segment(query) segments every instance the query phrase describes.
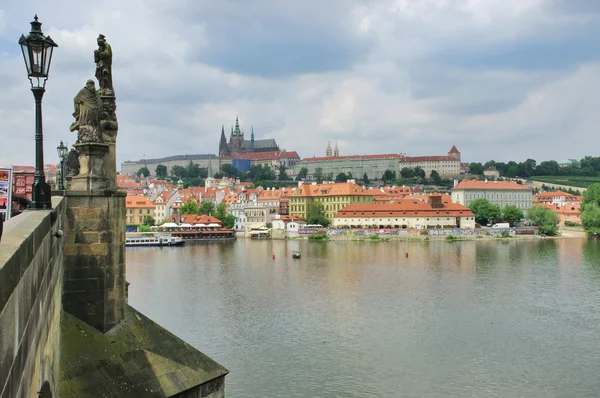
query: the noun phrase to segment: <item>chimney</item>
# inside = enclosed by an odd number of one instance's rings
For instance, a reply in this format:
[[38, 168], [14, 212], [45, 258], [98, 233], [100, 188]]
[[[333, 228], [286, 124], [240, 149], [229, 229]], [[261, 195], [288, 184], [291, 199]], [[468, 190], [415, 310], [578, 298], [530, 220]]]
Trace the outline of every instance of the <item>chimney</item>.
[[454, 183], [453, 185], [455, 188], [458, 184], [458, 179], [454, 179]]
[[487, 177], [485, 180], [486, 185], [488, 182]]

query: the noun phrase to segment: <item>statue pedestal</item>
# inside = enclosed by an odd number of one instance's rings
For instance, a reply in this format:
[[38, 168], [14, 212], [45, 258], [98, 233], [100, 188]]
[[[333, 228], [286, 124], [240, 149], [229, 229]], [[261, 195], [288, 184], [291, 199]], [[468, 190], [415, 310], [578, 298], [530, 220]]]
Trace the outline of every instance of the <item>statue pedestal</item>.
[[100, 143], [80, 143], [73, 145], [80, 154], [80, 170], [79, 175], [73, 177], [70, 184], [70, 189], [80, 191], [88, 191], [105, 190], [109, 189], [109, 185], [107, 173], [107, 158], [109, 150], [109, 145]]

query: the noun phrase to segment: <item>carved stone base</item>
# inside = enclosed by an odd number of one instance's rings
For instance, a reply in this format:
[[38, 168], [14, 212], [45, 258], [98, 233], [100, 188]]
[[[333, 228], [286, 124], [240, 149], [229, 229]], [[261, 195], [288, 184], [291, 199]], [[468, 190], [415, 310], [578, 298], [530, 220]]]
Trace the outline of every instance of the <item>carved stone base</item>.
[[80, 171], [79, 175], [73, 177], [70, 184], [70, 190], [85, 191], [105, 190], [109, 189], [107, 174], [107, 159], [109, 148], [109, 144], [95, 143], [80, 143], [73, 145], [79, 153]]

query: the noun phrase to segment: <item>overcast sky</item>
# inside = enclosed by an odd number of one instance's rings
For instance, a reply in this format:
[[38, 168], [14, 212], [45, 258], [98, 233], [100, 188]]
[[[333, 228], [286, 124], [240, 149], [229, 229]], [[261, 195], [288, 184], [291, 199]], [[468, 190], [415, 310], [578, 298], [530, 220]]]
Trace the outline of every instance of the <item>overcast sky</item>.
[[587, 154], [598, 156], [598, 128], [600, 121], [600, 0], [318, 0], [286, 1], [272, 0], [96, 0], [90, 3], [78, 0], [32, 1], [3, 0], [0, 5], [0, 164], [34, 164], [34, 104], [17, 39], [29, 31], [32, 18], [37, 13], [44, 29], [59, 45], [54, 56], [44, 102], [45, 162], [57, 162], [56, 147], [61, 139], [72, 145], [76, 136], [67, 129], [73, 120], [73, 97], [94, 74], [93, 52], [98, 34], [103, 33], [114, 50], [113, 69], [119, 127], [117, 146], [118, 162], [182, 154], [217, 153], [222, 123], [228, 132], [237, 114], [248, 137], [253, 124], [256, 139], [275, 138], [281, 149], [296, 150], [302, 157], [323, 156], [328, 141], [338, 142], [340, 154], [406, 153], [410, 156], [443, 155], [455, 144], [462, 153], [463, 161], [507, 160], [580, 158]]

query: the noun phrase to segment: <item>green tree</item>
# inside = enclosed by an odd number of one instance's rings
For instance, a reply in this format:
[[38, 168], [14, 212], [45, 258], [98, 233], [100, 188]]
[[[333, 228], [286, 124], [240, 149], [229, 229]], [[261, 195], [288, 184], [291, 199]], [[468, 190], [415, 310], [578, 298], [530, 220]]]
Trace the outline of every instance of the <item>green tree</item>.
[[199, 164], [195, 163], [194, 163], [190, 160], [186, 168], [187, 176], [187, 177], [192, 178], [196, 178], [200, 176], [200, 168]]
[[321, 184], [323, 181], [324, 176], [323, 175], [323, 169], [319, 167], [315, 169], [314, 178], [318, 184]]
[[469, 164], [469, 172], [472, 174], [479, 175], [483, 175], [483, 170], [484, 172], [483, 165], [480, 163], [476, 163], [474, 162]]
[[279, 181], [289, 181], [290, 179], [290, 178], [287, 173], [287, 169], [286, 166], [282, 165], [281, 165], [279, 169], [279, 173], [278, 178]]
[[469, 207], [475, 216], [475, 221], [479, 224], [484, 226], [497, 221], [501, 219], [502, 215], [501, 209], [498, 205], [492, 204], [489, 200], [482, 198], [472, 201], [469, 205]]
[[195, 199], [190, 199], [188, 202], [183, 204], [180, 208], [180, 214], [198, 214], [199, 210], [199, 207]]
[[171, 167], [171, 175], [172, 175], [180, 179], [182, 179], [186, 177], [188, 177], [186, 168], [178, 165], [176, 165]]
[[518, 223], [524, 219], [524, 214], [522, 210], [515, 206], [511, 205], [506, 205], [502, 211], [502, 219], [510, 223], [511, 227]]
[[240, 181], [248, 181], [250, 180], [250, 176], [249, 171], [243, 171], [240, 175]]
[[417, 177], [421, 178], [425, 178], [426, 177], [426, 173], [425, 172], [421, 167], [418, 166], [414, 168], [414, 175]]
[[363, 184], [365, 185], [369, 185], [370, 183], [370, 181], [367, 175], [367, 173], [364, 173], [363, 178]]
[[527, 219], [531, 221], [532, 225], [539, 227], [539, 234], [547, 236], [554, 236], [558, 234], [558, 225], [560, 220], [557, 214], [551, 210], [545, 207], [541, 206], [534, 206], [528, 210], [527, 215]]
[[334, 172], [330, 172], [325, 176], [325, 180], [328, 181], [332, 181], [334, 180], [333, 173]]
[[382, 176], [382, 180], [384, 183], [388, 183], [393, 181], [396, 180], [396, 172], [388, 169], [387, 168]]
[[230, 214], [228, 214], [221, 220], [223, 224], [223, 228], [230, 229], [232, 229], [235, 225], [235, 223], [236, 219], [234, 215]]
[[401, 177], [407, 179], [412, 178], [415, 176], [414, 171], [414, 169], [406, 167], [404, 167], [400, 172]]
[[310, 206], [308, 211], [307, 222], [310, 224], [319, 224], [325, 227], [329, 225], [329, 219], [325, 216], [324, 205], [319, 201], [314, 201]]
[[435, 170], [432, 170], [430, 174], [430, 178], [435, 184], [439, 184], [441, 180], [439, 173]]
[[154, 226], [155, 224], [155, 219], [151, 216], [147, 216], [149, 215], [145, 216], [144, 216], [143, 220], [143, 224], [147, 226]]
[[306, 167], [302, 167], [298, 173], [296, 179], [298, 181], [303, 180], [307, 178], [308, 170]]
[[597, 235], [600, 233], [600, 183], [592, 183], [583, 194], [583, 197], [580, 209], [581, 209], [581, 218], [583, 227], [588, 234]]
[[215, 173], [213, 177], [216, 179], [220, 179], [224, 177], [225, 176], [224, 173], [220, 172], [216, 172], [218, 173]]
[[166, 178], [167, 176], [167, 167], [164, 165], [160, 164], [156, 166], [155, 173], [157, 178], [162, 180]]
[[215, 206], [213, 202], [209, 200], [204, 200], [200, 205], [198, 212], [198, 214], [210, 215], [213, 214], [214, 210], [215, 210]]
[[223, 164], [220, 169], [222, 173], [228, 177], [233, 178], [237, 177], [238, 173], [239, 173], [237, 168], [231, 164]]
[[143, 167], [139, 169], [136, 174], [137, 174], [138, 177], [144, 176], [142, 177], [147, 177], [150, 175], [150, 171], [147, 167]]
[[335, 182], [341, 183], [342, 182], [347, 182], [348, 178], [348, 176], [343, 172], [342, 172], [338, 174], [335, 179]]
[[222, 221], [225, 218], [226, 214], [226, 206], [224, 202], [222, 202], [215, 208], [213, 216]]

